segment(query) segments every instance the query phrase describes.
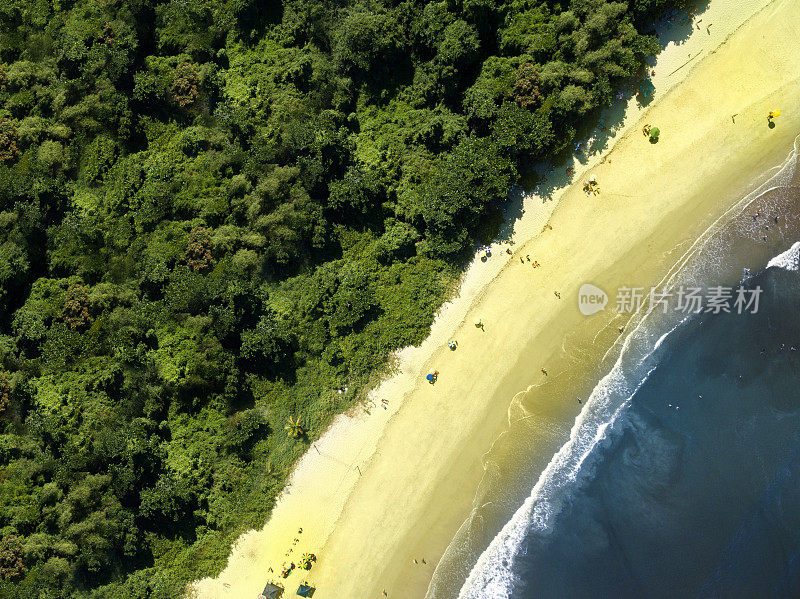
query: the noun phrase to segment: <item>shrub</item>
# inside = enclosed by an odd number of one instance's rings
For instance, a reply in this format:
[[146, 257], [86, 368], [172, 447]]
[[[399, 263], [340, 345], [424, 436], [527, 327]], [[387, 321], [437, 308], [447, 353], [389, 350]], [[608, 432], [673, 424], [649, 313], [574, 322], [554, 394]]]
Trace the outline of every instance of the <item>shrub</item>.
[[22, 557], [23, 555], [23, 548], [21, 539], [12, 533], [3, 537], [2, 541], [0, 541], [0, 577], [6, 580], [12, 580], [18, 578], [23, 573], [24, 569]]
[[89, 299], [87, 290], [85, 286], [78, 284], [72, 284], [67, 291], [67, 298], [62, 310], [61, 316], [64, 322], [73, 329], [78, 329], [83, 327], [90, 322], [89, 305]]
[[191, 231], [189, 243], [185, 253], [185, 259], [187, 264], [196, 271], [204, 271], [211, 267], [214, 261], [212, 255], [213, 243], [209, 231], [203, 227], [196, 227]]
[[0, 163], [12, 160], [18, 155], [18, 135], [15, 122], [7, 118], [0, 118]]
[[0, 415], [9, 407], [10, 403], [10, 383], [8, 374], [4, 372], [0, 372]]
[[199, 77], [197, 67], [193, 64], [185, 62], [177, 66], [171, 88], [172, 98], [180, 107], [186, 107], [195, 103], [199, 96]]
[[540, 102], [541, 96], [539, 85], [538, 70], [536, 66], [530, 63], [524, 63], [518, 68], [515, 82], [512, 91], [512, 96], [517, 103], [524, 107], [534, 107]]

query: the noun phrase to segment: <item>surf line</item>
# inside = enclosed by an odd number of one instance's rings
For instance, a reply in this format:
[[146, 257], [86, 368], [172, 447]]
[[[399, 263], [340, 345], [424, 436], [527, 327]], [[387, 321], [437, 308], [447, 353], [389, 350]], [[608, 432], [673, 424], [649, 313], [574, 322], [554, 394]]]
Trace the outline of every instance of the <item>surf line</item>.
[[670, 73], [669, 76], [671, 76], [679, 70], [697, 58], [704, 50], [705, 49], [701, 49], [697, 54], [689, 59]]

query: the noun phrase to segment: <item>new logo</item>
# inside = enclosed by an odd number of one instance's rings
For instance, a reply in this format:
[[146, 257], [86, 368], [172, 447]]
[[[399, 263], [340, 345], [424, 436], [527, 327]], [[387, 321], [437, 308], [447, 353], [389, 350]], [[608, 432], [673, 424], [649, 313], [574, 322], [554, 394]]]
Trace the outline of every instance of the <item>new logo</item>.
[[594, 314], [604, 309], [608, 302], [608, 296], [603, 290], [596, 286], [585, 282], [580, 288], [578, 296], [578, 306], [581, 313], [586, 316]]

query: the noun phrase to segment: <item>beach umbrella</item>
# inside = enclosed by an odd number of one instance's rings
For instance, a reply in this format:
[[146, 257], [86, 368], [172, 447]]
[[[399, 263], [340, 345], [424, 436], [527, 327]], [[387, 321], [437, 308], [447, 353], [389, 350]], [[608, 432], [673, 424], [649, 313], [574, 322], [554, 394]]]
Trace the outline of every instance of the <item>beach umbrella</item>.
[[434, 379], [435, 378], [433, 374], [432, 373], [428, 373], [426, 376], [426, 380], [431, 381], [431, 383]]
[[773, 118], [780, 116], [781, 112], [780, 110], [774, 110], [770, 112], [770, 116]]

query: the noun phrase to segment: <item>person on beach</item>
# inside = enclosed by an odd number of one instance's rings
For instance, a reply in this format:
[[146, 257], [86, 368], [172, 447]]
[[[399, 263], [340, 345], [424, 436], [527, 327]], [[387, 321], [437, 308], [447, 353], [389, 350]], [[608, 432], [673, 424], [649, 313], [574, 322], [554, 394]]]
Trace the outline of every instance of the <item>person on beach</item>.
[[643, 134], [644, 136], [648, 136], [650, 134], [651, 128], [652, 128], [650, 124], [645, 124], [642, 129]]
[[457, 348], [457, 342], [454, 340], [450, 340], [448, 343], [448, 347], [449, 347], [451, 351], [455, 351]]
[[731, 118], [733, 123], [735, 124], [735, 117], [739, 114], [737, 113], [736, 113], [731, 116]]
[[529, 263], [530, 261], [530, 256], [528, 255], [526, 255], [526, 259]]
[[506, 252], [508, 255], [512, 255], [512, 253], [513, 253], [509, 247], [508, 249], [507, 247]]
[[481, 328], [479, 329], [484, 330], [484, 325], [481, 319], [479, 318], [477, 319], [476, 319], [474, 325], [475, 323], [476, 328]]
[[548, 375], [548, 373], [546, 369], [545, 368], [541, 368], [541, 372], [546, 376]]
[[524, 265], [525, 262], [523, 258], [521, 256], [520, 258], [520, 262]]
[[580, 404], [582, 404], [582, 400], [579, 396], [577, 399], [577, 402]]
[[554, 291], [555, 296], [559, 299], [561, 299], [561, 296], [559, 292], [558, 291]]

